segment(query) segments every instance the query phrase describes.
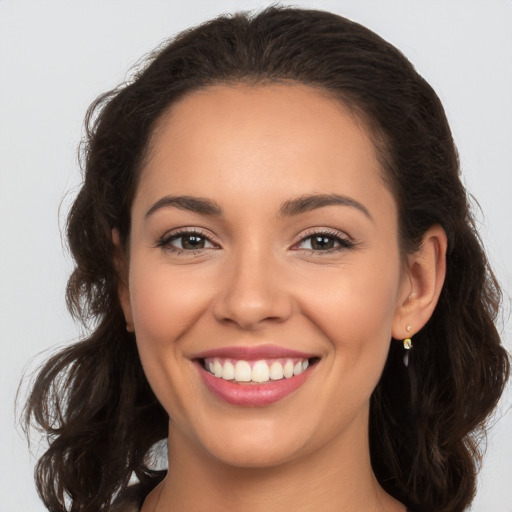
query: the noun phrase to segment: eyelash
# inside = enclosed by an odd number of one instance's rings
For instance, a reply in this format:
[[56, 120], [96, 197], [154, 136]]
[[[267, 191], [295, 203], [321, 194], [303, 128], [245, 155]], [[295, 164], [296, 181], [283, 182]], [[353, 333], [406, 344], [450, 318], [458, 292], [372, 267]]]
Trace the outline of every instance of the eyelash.
[[[190, 255], [197, 254], [206, 248], [195, 249], [186, 249], [174, 247], [170, 243], [181, 238], [185, 238], [186, 235], [191, 236], [197, 236], [201, 238], [206, 242], [218, 247], [211, 239], [210, 237], [200, 230], [196, 228], [186, 228], [165, 235], [159, 239], [155, 245], [165, 250], [178, 255], [186, 253]], [[209, 249], [212, 247], [209, 247], [205, 249]]]
[[[356, 243], [351, 240], [346, 236], [342, 236], [339, 231], [327, 229], [322, 229], [317, 231], [315, 230], [308, 233], [300, 239], [297, 243], [292, 246], [292, 250], [304, 250], [313, 252], [317, 255], [331, 254], [339, 251], [352, 250], [356, 247]], [[337, 247], [321, 250], [294, 248], [308, 240], [312, 242], [314, 238], [327, 238], [332, 240], [337, 244]]]
[[[218, 245], [212, 241], [210, 237], [200, 230], [195, 228], [188, 228], [166, 234], [156, 242], [155, 246], [178, 255], [185, 254], [192, 255], [197, 254], [206, 249], [218, 248]], [[340, 235], [339, 231], [324, 229], [319, 231], [313, 231], [302, 238], [292, 246], [292, 250], [298, 251], [303, 250], [309, 251], [320, 255], [346, 250], [352, 250], [358, 245], [346, 237]], [[213, 247], [194, 249], [188, 249], [173, 247], [170, 243], [186, 236], [193, 236], [195, 235], [201, 238], [206, 242], [212, 245]], [[335, 247], [323, 250], [306, 249], [302, 249], [298, 246], [308, 240], [312, 242], [315, 237], [334, 240], [334, 244], [339, 244]]]

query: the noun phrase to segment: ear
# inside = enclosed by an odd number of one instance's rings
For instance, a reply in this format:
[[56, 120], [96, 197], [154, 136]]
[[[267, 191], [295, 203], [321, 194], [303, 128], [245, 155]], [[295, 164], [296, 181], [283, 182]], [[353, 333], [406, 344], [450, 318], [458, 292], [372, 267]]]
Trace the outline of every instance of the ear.
[[134, 328], [129, 289], [128, 280], [128, 261], [125, 252], [122, 250], [119, 231], [115, 228], [112, 228], [112, 239], [115, 246], [114, 263], [118, 276], [118, 296], [126, 321], [126, 327], [128, 332], [134, 332]]
[[420, 249], [407, 257], [407, 266], [402, 281], [398, 302], [393, 321], [392, 334], [393, 338], [398, 339], [409, 338], [420, 330], [427, 322], [431, 316], [436, 306], [444, 283], [446, 272], [446, 261], [447, 239], [444, 229], [438, 225], [434, 225], [424, 235]]

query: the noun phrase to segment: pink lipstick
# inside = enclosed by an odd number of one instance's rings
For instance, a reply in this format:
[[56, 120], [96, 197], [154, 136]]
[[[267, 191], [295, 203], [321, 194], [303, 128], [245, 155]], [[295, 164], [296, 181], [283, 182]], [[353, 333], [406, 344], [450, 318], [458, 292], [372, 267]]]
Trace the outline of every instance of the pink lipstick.
[[259, 407], [269, 405], [281, 400], [295, 391], [305, 383], [312, 371], [312, 367], [320, 359], [315, 355], [271, 345], [253, 347], [226, 347], [210, 350], [197, 354], [193, 357], [201, 377], [207, 388], [218, 398], [230, 404], [247, 407]]

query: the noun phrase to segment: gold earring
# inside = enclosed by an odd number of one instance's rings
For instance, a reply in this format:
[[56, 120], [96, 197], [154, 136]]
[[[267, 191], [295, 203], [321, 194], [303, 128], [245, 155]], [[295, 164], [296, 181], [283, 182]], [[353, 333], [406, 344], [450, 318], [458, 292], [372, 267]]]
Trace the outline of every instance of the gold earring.
[[[412, 339], [411, 341], [412, 336], [408, 336], [410, 337], [404, 339], [403, 342], [404, 349], [408, 350], [412, 348]], [[406, 326], [406, 330], [409, 334], [413, 328], [409, 325]]]
[[412, 327], [409, 325], [407, 325], [406, 328], [407, 333], [409, 333], [409, 337], [404, 339], [403, 342], [403, 346], [406, 351], [403, 357], [403, 362], [405, 367], [408, 367], [409, 363], [409, 351], [412, 347], [412, 343], [411, 339], [412, 337], [411, 333]]

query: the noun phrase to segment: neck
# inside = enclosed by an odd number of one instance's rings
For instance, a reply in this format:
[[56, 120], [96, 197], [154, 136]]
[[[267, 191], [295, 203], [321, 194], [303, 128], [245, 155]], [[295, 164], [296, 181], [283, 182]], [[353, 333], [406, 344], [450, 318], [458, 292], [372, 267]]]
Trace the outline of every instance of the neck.
[[276, 510], [293, 510], [297, 512], [305, 512], [313, 510], [344, 512], [378, 511], [405, 512], [405, 508], [390, 496], [386, 494], [375, 479], [370, 462], [367, 433], [356, 428], [343, 433], [327, 445], [305, 456], [270, 467], [235, 467], [213, 457], [174, 427], [171, 422], [169, 433], [169, 450], [171, 462], [167, 477], [146, 501], [143, 512], [170, 512], [187, 510], [196, 511], [222, 512], [228, 509], [249, 512], [267, 512]]

